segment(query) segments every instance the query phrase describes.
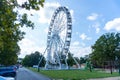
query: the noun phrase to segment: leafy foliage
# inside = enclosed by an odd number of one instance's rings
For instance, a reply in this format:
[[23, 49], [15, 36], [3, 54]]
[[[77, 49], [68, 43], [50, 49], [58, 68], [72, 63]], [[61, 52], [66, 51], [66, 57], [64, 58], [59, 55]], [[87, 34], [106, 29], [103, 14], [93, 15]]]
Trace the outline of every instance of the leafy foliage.
[[89, 61], [89, 55], [85, 55], [84, 57], [80, 57], [80, 64], [86, 63], [86, 61]]
[[0, 64], [7, 65], [15, 64], [17, 60], [17, 55], [20, 54], [20, 48], [18, 44], [17, 43], [24, 38], [25, 32], [23, 32], [19, 29], [22, 27], [27, 26], [25, 27], [30, 27], [34, 28], [34, 23], [31, 22], [33, 21], [28, 20], [27, 15], [28, 14], [19, 14], [18, 10], [20, 9], [18, 8], [21, 8], [29, 10], [31, 9], [38, 10], [40, 9], [40, 6], [39, 5], [43, 6], [44, 0], [29, 0], [21, 5], [18, 4], [17, 0], [0, 0]]
[[95, 62], [99, 65], [103, 65], [105, 61], [115, 61], [117, 56], [117, 60], [119, 60], [120, 62], [120, 33], [105, 33], [107, 34], [103, 34], [95, 43], [92, 47], [93, 50], [91, 51], [93, 51], [91, 55], [89, 56], [91, 56], [91, 60], [94, 62]]
[[41, 67], [45, 65], [45, 59], [43, 55], [36, 51], [36, 52], [29, 55], [26, 55], [24, 59], [23, 58], [23, 62], [22, 62], [24, 66], [32, 67], [34, 65], [38, 65], [39, 60], [43, 57], [43, 58], [41, 62], [43, 64], [40, 65]]
[[70, 53], [68, 53], [68, 57], [67, 62], [69, 66], [73, 66], [75, 63], [74, 58], [73, 60], [73, 55]]

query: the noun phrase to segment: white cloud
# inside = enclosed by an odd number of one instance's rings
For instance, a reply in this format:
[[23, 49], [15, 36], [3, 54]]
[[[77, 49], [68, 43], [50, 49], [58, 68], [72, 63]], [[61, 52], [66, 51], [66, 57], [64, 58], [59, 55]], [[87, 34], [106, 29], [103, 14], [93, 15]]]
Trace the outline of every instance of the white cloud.
[[75, 57], [82, 57], [91, 53], [92, 52], [91, 47], [87, 46], [89, 47], [83, 47], [77, 46], [73, 46], [71, 47], [70, 48], [70, 52], [74, 54]]
[[[60, 6], [61, 5], [57, 2], [52, 2], [50, 3], [46, 2], [45, 4], [44, 2], [44, 7], [42, 8], [41, 6], [39, 11], [32, 10], [20, 9], [19, 12], [21, 14], [26, 13], [30, 16], [28, 17], [31, 17], [30, 15], [34, 15], [32, 16], [33, 18], [34, 16], [35, 21], [42, 23], [46, 23], [49, 24], [53, 14], [56, 8]], [[18, 3], [21, 4], [26, 1], [26, 0], [21, 1], [23, 0], [18, 0]], [[38, 17], [35, 17], [36, 16]], [[33, 22], [33, 19], [32, 20]]]
[[39, 15], [39, 22], [42, 23], [48, 23], [49, 24], [50, 23], [50, 19], [51, 19], [54, 12], [56, 8], [60, 6], [61, 5], [57, 2], [52, 2], [54, 3], [46, 3], [44, 4], [44, 8], [41, 8], [40, 11], [39, 10], [37, 14]]
[[[36, 14], [39, 14], [39, 19], [40, 23], [48, 23], [49, 24], [53, 14], [54, 14], [54, 12], [60, 5], [61, 7], [61, 4], [57, 2], [52, 2], [50, 3], [46, 3], [44, 4], [44, 8], [41, 8], [39, 12]], [[70, 12], [73, 19], [73, 17], [74, 11], [72, 10], [70, 10]]]
[[71, 43], [70, 50], [71, 53], [74, 54], [75, 57], [82, 57], [91, 53], [92, 51], [91, 47], [89, 46], [85, 46], [85, 43], [77, 41], [75, 41]]
[[70, 10], [70, 12], [73, 19], [73, 17], [74, 11], [72, 10]]
[[92, 38], [91, 37], [87, 37], [86, 40], [92, 40]]
[[99, 33], [100, 32], [100, 28], [97, 27], [96, 29], [96, 33]]
[[80, 35], [80, 38], [83, 40], [85, 40], [87, 36], [83, 33]]
[[48, 28], [47, 26], [44, 30], [45, 33], [48, 33]]
[[75, 43], [74, 41], [72, 45], [75, 46], [79, 45], [80, 44], [79, 41], [75, 41]]
[[72, 10], [70, 10], [71, 15], [72, 19], [72, 23], [76, 22], [75, 21], [74, 16], [74, 11]]
[[86, 44], [82, 42], [81, 43], [80, 42], [81, 46], [85, 46]]
[[105, 25], [104, 29], [108, 31], [113, 30], [120, 31], [120, 18], [116, 18], [112, 20], [107, 22]]
[[[39, 22], [44, 24], [48, 23], [46, 24], [50, 24], [50, 23], [52, 16], [53, 15], [55, 10], [60, 6], [61, 6], [61, 4], [57, 2], [45, 2], [44, 5], [43, 9], [42, 6], [39, 11], [31, 10], [27, 10], [23, 9], [19, 10], [20, 15], [21, 14], [26, 13], [29, 15], [30, 20], [37, 22], [39, 23]], [[71, 8], [70, 11], [73, 21], [72, 19], [73, 23], [75, 21], [73, 16], [74, 12]], [[21, 4], [27, 0], [20, 1], [22, 0], [18, 0], [20, 4]], [[32, 15], [34, 16], [31, 16]], [[35, 18], [35, 16], [36, 16], [36, 17]]]
[[82, 33], [80, 36], [81, 39], [84, 40], [91, 40], [92, 38], [87, 36], [85, 33]]
[[21, 54], [18, 56], [23, 58], [24, 56], [25, 58], [25, 55], [31, 54], [33, 52], [38, 51], [42, 53], [44, 53], [42, 52], [46, 49], [43, 47], [41, 47], [37, 46], [35, 42], [29, 39], [25, 39], [27, 38], [24, 39], [18, 43], [21, 49]]
[[87, 17], [87, 20], [93, 21], [97, 19], [98, 18], [98, 14], [96, 13], [92, 13], [91, 15]]
[[78, 33], [80, 32], [75, 32], [76, 35], [80, 34]]
[[71, 41], [71, 46], [80, 46], [85, 47], [86, 44], [82, 42], [76, 41], [72, 42]]
[[100, 32], [100, 24], [99, 23], [95, 23], [95, 24], [91, 26], [94, 28], [95, 28], [97, 34], [98, 33]]

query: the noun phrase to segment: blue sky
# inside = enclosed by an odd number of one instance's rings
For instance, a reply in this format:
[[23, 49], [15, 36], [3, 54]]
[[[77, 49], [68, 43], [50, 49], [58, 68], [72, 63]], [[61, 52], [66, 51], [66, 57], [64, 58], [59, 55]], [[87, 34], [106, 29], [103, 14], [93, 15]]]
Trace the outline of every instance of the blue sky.
[[[28, 11], [20, 9], [19, 11], [21, 14], [25, 12], [29, 15], [29, 17], [30, 21], [31, 19], [35, 24], [35, 28], [36, 29], [32, 30], [28, 28], [22, 28], [21, 30], [25, 31], [26, 33], [25, 38], [21, 41], [19, 43], [21, 50], [21, 55], [19, 55], [19, 57], [23, 57], [27, 54], [29, 54], [36, 51], [43, 53], [46, 48], [47, 40], [47, 34], [50, 21], [54, 12], [57, 7], [61, 6], [65, 6], [70, 10], [72, 17], [72, 36], [70, 50], [74, 55], [75, 56], [80, 57], [85, 55], [91, 53], [91, 46], [94, 45], [95, 41], [103, 34], [109, 32], [119, 32], [120, 30], [120, 4], [119, 6], [120, 0], [70, 0], [46, 0], [44, 4], [44, 8], [41, 8], [40, 11], [33, 11], [35, 10]], [[18, 0], [19, 2], [20, 3], [21, 3], [27, 0]], [[32, 13], [33, 15], [34, 16], [30, 16]]]

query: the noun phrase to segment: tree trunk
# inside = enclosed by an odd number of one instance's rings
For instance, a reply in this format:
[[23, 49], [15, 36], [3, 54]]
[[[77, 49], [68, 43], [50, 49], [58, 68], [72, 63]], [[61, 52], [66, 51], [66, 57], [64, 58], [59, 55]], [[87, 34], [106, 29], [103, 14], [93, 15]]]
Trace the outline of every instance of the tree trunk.
[[112, 74], [113, 73], [112, 70], [112, 61], [110, 61], [110, 73]]

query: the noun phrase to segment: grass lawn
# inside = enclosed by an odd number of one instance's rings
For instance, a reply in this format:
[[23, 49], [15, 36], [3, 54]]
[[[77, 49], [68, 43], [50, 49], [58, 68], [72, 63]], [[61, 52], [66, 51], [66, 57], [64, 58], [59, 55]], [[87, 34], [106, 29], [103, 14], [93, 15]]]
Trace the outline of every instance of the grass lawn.
[[[98, 78], [111, 77], [120, 76], [117, 72], [115, 72], [112, 74], [104, 72], [102, 72], [98, 70], [94, 70], [91, 72], [88, 70], [40, 70], [40, 72], [38, 72], [49, 77], [53, 79], [58, 79], [69, 80], [67, 79], [72, 80], [70, 79], [74, 80], [78, 80], [82, 79], [83, 80], [83, 79]], [[30, 69], [36, 72], [37, 72], [37, 69], [33, 68], [28, 68]]]

